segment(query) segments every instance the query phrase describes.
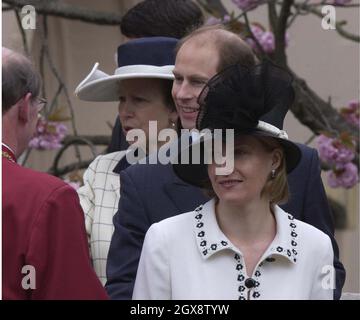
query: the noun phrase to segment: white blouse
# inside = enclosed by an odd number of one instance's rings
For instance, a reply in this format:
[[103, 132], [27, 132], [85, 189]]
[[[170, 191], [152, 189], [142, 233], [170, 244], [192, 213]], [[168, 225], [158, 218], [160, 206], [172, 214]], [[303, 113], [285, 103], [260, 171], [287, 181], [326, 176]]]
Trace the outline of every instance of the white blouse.
[[259, 261], [252, 275], [248, 275], [241, 251], [232, 244], [222, 232], [218, 226], [215, 214], [215, 201], [211, 200], [205, 204], [190, 212], [166, 219], [151, 226], [146, 235], [140, 260], [132, 299], [172, 299], [176, 300], [189, 299], [205, 300], [258, 299], [333, 299], [333, 291], [335, 272], [333, 265], [333, 248], [329, 237], [323, 232], [308, 224], [297, 220], [277, 206], [275, 208], [276, 230], [276, 236]]

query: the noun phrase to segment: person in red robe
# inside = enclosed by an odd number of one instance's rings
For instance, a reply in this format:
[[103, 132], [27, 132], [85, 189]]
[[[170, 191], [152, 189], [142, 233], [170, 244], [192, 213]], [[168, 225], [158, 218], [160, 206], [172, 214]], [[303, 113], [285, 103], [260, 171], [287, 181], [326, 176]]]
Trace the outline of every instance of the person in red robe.
[[53, 176], [26, 168], [17, 164], [16, 159], [26, 148], [35, 131], [39, 111], [46, 101], [39, 98], [40, 78], [27, 58], [11, 50], [3, 48], [2, 83], [2, 272], [2, 299], [29, 299], [33, 300], [52, 299], [107, 299], [106, 293], [91, 266], [84, 222], [84, 215], [76, 191], [63, 181]]

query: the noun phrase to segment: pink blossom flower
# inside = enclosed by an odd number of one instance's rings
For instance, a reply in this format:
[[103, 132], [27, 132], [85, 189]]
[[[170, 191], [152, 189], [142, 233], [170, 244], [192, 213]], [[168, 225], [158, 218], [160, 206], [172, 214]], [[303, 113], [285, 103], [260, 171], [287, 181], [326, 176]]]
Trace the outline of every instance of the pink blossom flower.
[[[275, 38], [274, 34], [270, 31], [267, 31], [262, 28], [258, 25], [251, 25], [251, 31], [254, 36], [263, 49], [265, 53], [270, 53], [274, 52], [275, 48]], [[254, 51], [259, 51], [257, 46], [253, 38], [249, 37], [248, 36], [245, 40], [250, 46]], [[285, 37], [285, 42], [286, 46], [288, 45], [289, 41], [289, 35], [287, 31]]]
[[324, 135], [319, 135], [317, 139], [318, 148], [320, 159], [332, 165], [343, 164], [350, 162], [354, 159], [355, 155], [354, 151], [347, 147], [343, 145], [340, 141], [336, 139], [330, 138]]
[[267, 31], [263, 33], [260, 40], [260, 43], [262, 47], [265, 52], [270, 53], [274, 51], [275, 49], [275, 38], [273, 33], [269, 31]]
[[206, 25], [210, 26], [208, 25], [224, 24], [228, 23], [231, 19], [229, 15], [226, 15], [222, 18], [217, 18], [213, 16], [212, 16], [205, 22], [205, 26]]
[[249, 10], [255, 9], [258, 5], [262, 3], [264, 1], [258, 0], [232, 0], [233, 3], [239, 8], [244, 11]]
[[329, 172], [327, 177], [329, 186], [333, 188], [343, 187], [346, 188], [350, 188], [354, 186], [355, 184], [359, 182], [359, 178], [357, 166], [350, 162], [342, 166], [337, 166], [334, 170]]
[[67, 128], [64, 124], [57, 122], [46, 121], [45, 119], [39, 119], [37, 126], [35, 135], [34, 136], [29, 143], [29, 147], [32, 148], [42, 150], [51, 150], [58, 149], [62, 146], [61, 142], [67, 134]]
[[347, 122], [355, 126], [360, 126], [360, 102], [357, 100], [350, 100], [347, 107], [341, 109], [341, 113]]
[[348, 103], [348, 108], [353, 111], [355, 111], [359, 110], [360, 106], [360, 101], [353, 99], [354, 100], [350, 100]]

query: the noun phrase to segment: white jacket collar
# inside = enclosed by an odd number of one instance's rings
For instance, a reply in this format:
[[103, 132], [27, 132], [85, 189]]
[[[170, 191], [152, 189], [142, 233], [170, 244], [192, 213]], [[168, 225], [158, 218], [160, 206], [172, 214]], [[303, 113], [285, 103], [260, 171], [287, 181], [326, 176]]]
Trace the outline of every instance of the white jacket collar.
[[[200, 253], [204, 259], [207, 259], [215, 253], [224, 250], [232, 250], [242, 256], [241, 251], [231, 243], [231, 242], [223, 233], [220, 229], [217, 222], [215, 212], [215, 200], [211, 198], [211, 200], [195, 209], [194, 212], [194, 230], [198, 248]], [[282, 256], [294, 263], [296, 263], [298, 252], [298, 248], [296, 227], [296, 222], [292, 216], [284, 211], [280, 207], [275, 206], [276, 231], [276, 236], [262, 257], [261, 261], [266, 260], [270, 262], [273, 260], [272, 256]]]

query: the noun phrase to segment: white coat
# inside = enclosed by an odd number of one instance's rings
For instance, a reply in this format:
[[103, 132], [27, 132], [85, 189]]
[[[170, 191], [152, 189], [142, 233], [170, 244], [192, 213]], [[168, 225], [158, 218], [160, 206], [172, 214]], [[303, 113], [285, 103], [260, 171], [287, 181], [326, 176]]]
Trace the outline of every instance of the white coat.
[[321, 231], [310, 225], [295, 219], [279, 207], [275, 205], [276, 236], [259, 261], [252, 275], [248, 275], [241, 251], [231, 243], [219, 228], [215, 214], [215, 201], [211, 200], [205, 204], [190, 212], [166, 219], [151, 226], [146, 235], [139, 264], [133, 295], [133, 299], [196, 299], [201, 300], [228, 299], [332, 299], [335, 274], [333, 267], [333, 249], [329, 237]]

